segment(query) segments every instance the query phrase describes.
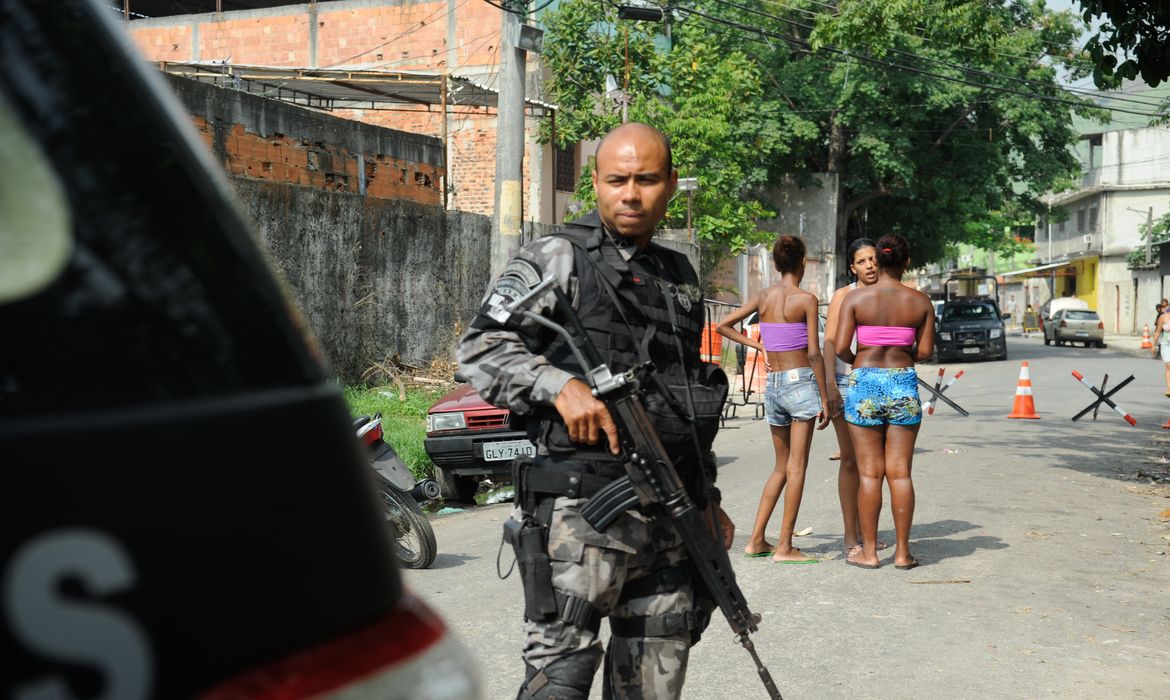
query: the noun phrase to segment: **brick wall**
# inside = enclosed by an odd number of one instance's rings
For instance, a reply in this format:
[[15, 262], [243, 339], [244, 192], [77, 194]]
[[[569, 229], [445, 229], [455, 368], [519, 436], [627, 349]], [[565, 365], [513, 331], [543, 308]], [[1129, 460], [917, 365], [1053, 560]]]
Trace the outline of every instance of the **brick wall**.
[[[283, 67], [349, 67], [366, 69], [452, 71], [493, 87], [498, 72], [501, 10], [478, 0], [456, 3], [455, 22], [448, 23], [449, 0], [343, 0], [311, 6], [301, 5], [214, 14], [189, 15], [134, 21], [128, 24], [134, 42], [149, 60], [184, 61], [228, 61], [232, 64]], [[488, 215], [494, 211], [496, 124], [495, 111], [451, 104], [447, 130], [449, 135], [448, 207]], [[309, 154], [294, 153], [293, 144], [252, 144], [246, 134], [233, 140], [241, 149], [230, 153], [232, 172], [263, 179], [279, 175], [334, 187], [344, 178], [352, 185], [353, 169], [333, 172], [331, 179], [309, 167]], [[335, 115], [379, 126], [437, 137], [442, 134], [442, 116], [438, 105], [378, 110], [337, 110]], [[540, 206], [531, 198], [530, 161], [539, 120], [529, 117], [526, 127], [530, 138], [524, 163], [525, 203], [526, 219], [546, 220], [552, 215], [552, 201]], [[535, 198], [554, 195], [551, 187], [541, 191]], [[434, 173], [423, 173], [432, 177], [436, 188], [444, 186]], [[539, 171], [546, 171], [552, 163], [541, 163]], [[400, 166], [387, 162], [389, 171]], [[395, 184], [384, 178], [381, 185]]]
[[170, 75], [168, 81], [192, 119], [202, 140], [231, 176], [231, 182], [275, 268], [280, 271], [337, 375], [347, 382], [358, 382], [367, 368], [395, 355], [412, 364], [426, 365], [434, 357], [449, 357], [460, 332], [474, 312], [489, 280], [490, 220], [481, 215], [446, 211], [441, 207], [442, 145], [438, 139], [341, 119], [314, 110]]
[[190, 112], [198, 133], [231, 175], [280, 182], [383, 199], [403, 199], [426, 204], [442, 204], [441, 182], [443, 176], [441, 143], [413, 134], [359, 124], [266, 98], [173, 76], [168, 80]]

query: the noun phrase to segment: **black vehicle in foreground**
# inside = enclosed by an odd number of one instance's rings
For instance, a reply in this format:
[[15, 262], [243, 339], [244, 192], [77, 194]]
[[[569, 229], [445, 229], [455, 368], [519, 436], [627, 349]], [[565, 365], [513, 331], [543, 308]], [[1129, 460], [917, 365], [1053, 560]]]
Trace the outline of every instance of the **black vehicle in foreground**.
[[986, 297], [962, 297], [949, 300], [942, 307], [936, 330], [936, 357], [939, 362], [961, 359], [982, 359], [1003, 360], [1007, 358], [1004, 322], [997, 304], [993, 299]]
[[244, 699], [351, 697], [465, 700], [479, 695], [471, 659], [436, 615], [403, 586], [368, 460], [359, 449], [345, 403], [288, 299], [269, 270], [224, 176], [157, 74], [134, 53], [107, 2], [0, 0], [0, 325], [8, 342], [0, 343], [0, 462], [5, 468], [0, 497], [0, 694], [7, 698]]

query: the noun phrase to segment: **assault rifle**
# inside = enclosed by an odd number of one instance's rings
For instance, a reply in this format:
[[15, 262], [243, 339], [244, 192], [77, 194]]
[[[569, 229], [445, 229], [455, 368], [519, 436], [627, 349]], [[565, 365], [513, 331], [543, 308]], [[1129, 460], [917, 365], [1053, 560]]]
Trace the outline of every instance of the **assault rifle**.
[[[554, 276], [548, 276], [527, 294], [506, 306], [496, 308], [492, 316], [502, 323], [516, 313], [552, 330], [565, 338], [581, 366], [587, 368], [586, 380], [596, 397], [605, 404], [616, 426], [628, 476], [628, 491], [633, 493], [628, 499], [609, 493], [608, 502], [622, 501], [627, 508], [637, 502], [645, 509], [658, 509], [666, 515], [683, 541], [704, 585], [726, 618], [738, 642], [749, 652], [770, 698], [781, 700], [781, 696], [769, 672], [760, 659], [748, 634], [757, 631], [761, 616], [751, 612], [736, 579], [726, 549], [714, 536], [691, 498], [651, 423], [638, 395], [640, 376], [650, 368], [642, 367], [616, 374], [606, 365]], [[571, 334], [565, 327], [524, 308], [534, 299], [550, 289], [555, 295], [557, 308], [569, 319], [574, 330]], [[606, 523], [620, 512], [611, 505]], [[598, 493], [592, 500], [605, 501], [607, 494]]]

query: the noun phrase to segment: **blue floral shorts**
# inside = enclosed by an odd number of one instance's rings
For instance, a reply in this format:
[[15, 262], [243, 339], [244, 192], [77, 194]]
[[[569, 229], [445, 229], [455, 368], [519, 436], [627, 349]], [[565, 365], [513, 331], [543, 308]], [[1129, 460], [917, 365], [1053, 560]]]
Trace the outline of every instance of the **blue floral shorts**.
[[790, 425], [794, 421], [801, 421], [814, 418], [820, 413], [822, 406], [821, 399], [813, 370], [807, 366], [790, 370], [768, 373], [765, 395], [766, 418], [770, 425], [781, 427]]
[[844, 414], [847, 422], [861, 426], [902, 425], [915, 425], [921, 422], [921, 408], [916, 370], [912, 367], [906, 368], [886, 368], [862, 367], [853, 369], [849, 376], [849, 385], [845, 400]]

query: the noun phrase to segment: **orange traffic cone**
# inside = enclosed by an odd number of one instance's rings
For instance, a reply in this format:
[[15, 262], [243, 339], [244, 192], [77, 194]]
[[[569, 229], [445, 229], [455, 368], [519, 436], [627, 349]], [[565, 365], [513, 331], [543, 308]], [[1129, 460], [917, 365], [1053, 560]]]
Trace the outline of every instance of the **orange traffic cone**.
[[1161, 426], [1161, 428], [1166, 429], [1170, 429], [1170, 418], [1168, 418], [1166, 422]]
[[1038, 419], [1041, 417], [1036, 413], [1033, 398], [1032, 389], [1027, 360], [1022, 363], [1012, 411], [1008, 418], [1019, 419]]
[[1153, 347], [1151, 340], [1150, 334], [1150, 330], [1148, 324], [1144, 325], [1142, 339], [1140, 349], [1152, 349]]

